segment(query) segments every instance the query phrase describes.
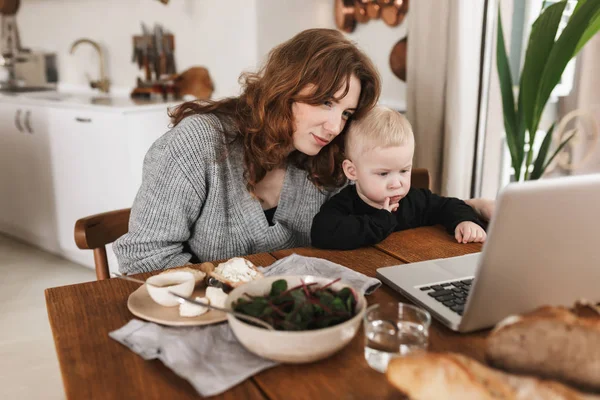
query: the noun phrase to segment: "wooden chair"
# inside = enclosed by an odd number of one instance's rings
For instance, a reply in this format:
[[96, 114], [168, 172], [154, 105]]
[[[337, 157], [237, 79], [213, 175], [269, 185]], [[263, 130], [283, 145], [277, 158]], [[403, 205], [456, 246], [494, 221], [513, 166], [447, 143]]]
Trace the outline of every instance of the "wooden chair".
[[96, 274], [98, 281], [110, 278], [106, 249], [106, 245], [112, 243], [121, 236], [128, 232], [128, 224], [131, 210], [130, 208], [102, 213], [82, 218], [76, 221], [74, 231], [74, 237], [76, 245], [81, 249], [93, 249]]
[[411, 187], [423, 189], [430, 189], [430, 176], [428, 170], [425, 168], [414, 168], [411, 173]]
[[[106, 249], [106, 245], [113, 242], [128, 231], [128, 225], [131, 209], [122, 209], [118, 210], [102, 213], [82, 218], [75, 222], [74, 236], [76, 244], [80, 249], [91, 249], [94, 253], [94, 257], [96, 274], [98, 281], [110, 278]], [[412, 187], [429, 189], [430, 181], [430, 177], [427, 169], [421, 168], [414, 168], [411, 175]]]

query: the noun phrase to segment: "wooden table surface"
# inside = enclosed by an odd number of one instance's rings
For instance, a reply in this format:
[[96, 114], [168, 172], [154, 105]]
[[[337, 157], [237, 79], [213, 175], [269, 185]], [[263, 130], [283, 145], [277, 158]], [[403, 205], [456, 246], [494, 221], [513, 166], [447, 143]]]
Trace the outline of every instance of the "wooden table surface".
[[[158, 360], [146, 361], [119, 343], [109, 338], [108, 333], [121, 327], [134, 317], [127, 308], [127, 298], [139, 285], [116, 279], [100, 281], [47, 289], [45, 293], [47, 307], [67, 399], [175, 398], [180, 399], [200, 397], [189, 383], [176, 375]], [[220, 399], [301, 399], [312, 398], [359, 399], [370, 398], [399, 399], [403, 397], [387, 383], [385, 376], [371, 369], [364, 359], [364, 337], [361, 329], [348, 346], [330, 358], [316, 363], [296, 365], [282, 365], [263, 371], [221, 395], [212, 397]], [[473, 253], [481, 250], [481, 244], [459, 244], [440, 227], [427, 227], [395, 233], [377, 246], [348, 251], [336, 251], [302, 248], [253, 255], [246, 257], [257, 265], [266, 266], [293, 253], [326, 259], [373, 277], [379, 267]], [[470, 334], [456, 334], [434, 320], [430, 330], [430, 349], [434, 351], [453, 351], [465, 354], [482, 361], [485, 332]], [[405, 298], [383, 284], [376, 292], [367, 297], [369, 304], [396, 301], [410, 302]], [[152, 274], [140, 274], [142, 279]]]

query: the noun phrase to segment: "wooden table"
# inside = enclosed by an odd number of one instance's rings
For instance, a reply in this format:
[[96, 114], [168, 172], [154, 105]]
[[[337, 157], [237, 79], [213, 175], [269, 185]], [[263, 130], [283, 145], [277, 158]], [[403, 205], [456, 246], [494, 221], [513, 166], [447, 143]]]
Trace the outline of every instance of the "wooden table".
[[[67, 398], [74, 399], [176, 398], [181, 399], [200, 397], [189, 383], [176, 375], [158, 360], [146, 361], [119, 343], [109, 338], [108, 333], [125, 325], [133, 316], [127, 309], [127, 297], [137, 288], [136, 284], [116, 279], [100, 281], [47, 289], [45, 293], [48, 312]], [[303, 399], [312, 398], [358, 399], [371, 398], [398, 399], [403, 397], [387, 383], [385, 376], [373, 370], [367, 365], [363, 355], [364, 338], [361, 330], [350, 344], [334, 356], [316, 363], [297, 365], [281, 365], [260, 373], [215, 398], [224, 399]], [[327, 259], [373, 277], [379, 267], [473, 253], [481, 250], [481, 244], [459, 244], [440, 227], [427, 227], [395, 233], [379, 245], [350, 251], [335, 251], [301, 248], [253, 255], [246, 257], [257, 265], [267, 266], [279, 259], [294, 253]], [[430, 330], [430, 349], [436, 351], [456, 351], [482, 361], [485, 332], [470, 334], [456, 334], [434, 320]], [[398, 293], [384, 285], [368, 298], [369, 304], [391, 301], [409, 301]], [[142, 279], [152, 274], [141, 274]]]

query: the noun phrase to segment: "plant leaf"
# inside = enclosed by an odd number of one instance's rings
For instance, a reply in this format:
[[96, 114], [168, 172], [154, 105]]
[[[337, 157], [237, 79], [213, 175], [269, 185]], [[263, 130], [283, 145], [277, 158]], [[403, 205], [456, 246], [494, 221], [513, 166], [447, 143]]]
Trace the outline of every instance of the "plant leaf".
[[354, 311], [354, 297], [352, 296], [350, 297], [348, 297], [345, 301], [347, 310], [351, 313], [355, 312]]
[[520, 165], [522, 162], [522, 157], [520, 157], [518, 149], [524, 147], [518, 143], [517, 134], [518, 130], [513, 91], [513, 83], [509, 64], [505, 46], [503, 28], [501, 16], [499, 9], [498, 20], [498, 30], [496, 54], [497, 62], [497, 68], [499, 77], [502, 100], [502, 103], [507, 143], [515, 171], [520, 170]]
[[576, 5], [574, 9], [573, 13], [577, 12], [577, 11], [580, 7], [581, 5], [587, 1], [589, 0], [579, 0]]
[[565, 28], [554, 45], [550, 54], [547, 58], [543, 72], [541, 76], [539, 89], [537, 95], [531, 126], [536, 128], [544, 108], [553, 89], [558, 83], [567, 64], [576, 54], [576, 49], [580, 49], [580, 41], [588, 29], [593, 29], [591, 23], [600, 10], [600, 1], [585, 1], [574, 11]]
[[285, 281], [283, 278], [272, 283], [271, 291], [270, 292], [269, 296], [278, 296], [280, 295], [287, 290], [288, 287], [286, 279]]
[[536, 20], [532, 26], [527, 48], [523, 69], [521, 74], [520, 95], [522, 99], [523, 113], [524, 119], [532, 139], [534, 139], [537, 127], [536, 117], [535, 117], [538, 95], [541, 86], [543, 82], [542, 75], [552, 52], [557, 31], [564, 9], [566, 5], [566, 1], [562, 1], [546, 8]]
[[[590, 39], [600, 30], [600, 12], [596, 12], [590, 24], [583, 34], [577, 45], [573, 55], [576, 55], [587, 42]], [[581, 3], [578, 3], [578, 7], [579, 5]]]
[[514, 170], [519, 173], [523, 164], [525, 148], [525, 135], [527, 128], [524, 116], [522, 102], [522, 98], [519, 93], [518, 101], [517, 106], [517, 128], [516, 139], [518, 159], [518, 168]]
[[353, 297], [353, 294], [351, 289], [347, 287], [345, 287], [337, 293], [337, 296], [341, 298], [344, 302], [345, 301], [350, 297]]
[[552, 155], [548, 160], [544, 166], [543, 171], [549, 166], [554, 159], [568, 142], [575, 136], [576, 132], [574, 132], [569, 136], [560, 144]]
[[537, 156], [534, 164], [534, 168], [530, 176], [531, 181], [532, 180], [538, 179], [543, 175], [545, 162], [550, 145], [552, 142], [552, 137], [555, 126], [555, 122], [549, 129], [541, 145]]
[[242, 303], [238, 303], [234, 308], [235, 311], [241, 312], [251, 316], [259, 318], [264, 311], [268, 304], [266, 299], [262, 298], [257, 298], [251, 301]]
[[343, 300], [341, 298], [337, 297], [336, 297], [332, 303], [333, 310], [336, 311], [341, 312], [346, 311], [345, 305]]

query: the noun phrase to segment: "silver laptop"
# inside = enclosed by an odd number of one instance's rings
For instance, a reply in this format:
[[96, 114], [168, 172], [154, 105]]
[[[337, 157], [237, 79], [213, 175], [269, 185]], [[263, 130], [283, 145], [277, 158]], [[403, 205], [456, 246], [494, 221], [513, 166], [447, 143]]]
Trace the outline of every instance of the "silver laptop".
[[377, 269], [378, 278], [416, 303], [429, 310], [434, 317], [455, 331], [467, 332], [490, 327], [509, 315], [531, 311], [541, 305], [571, 305], [578, 299], [600, 302], [600, 174], [583, 176], [549, 179], [530, 182], [509, 184], [500, 194], [494, 217], [488, 230], [488, 236], [481, 253]]

